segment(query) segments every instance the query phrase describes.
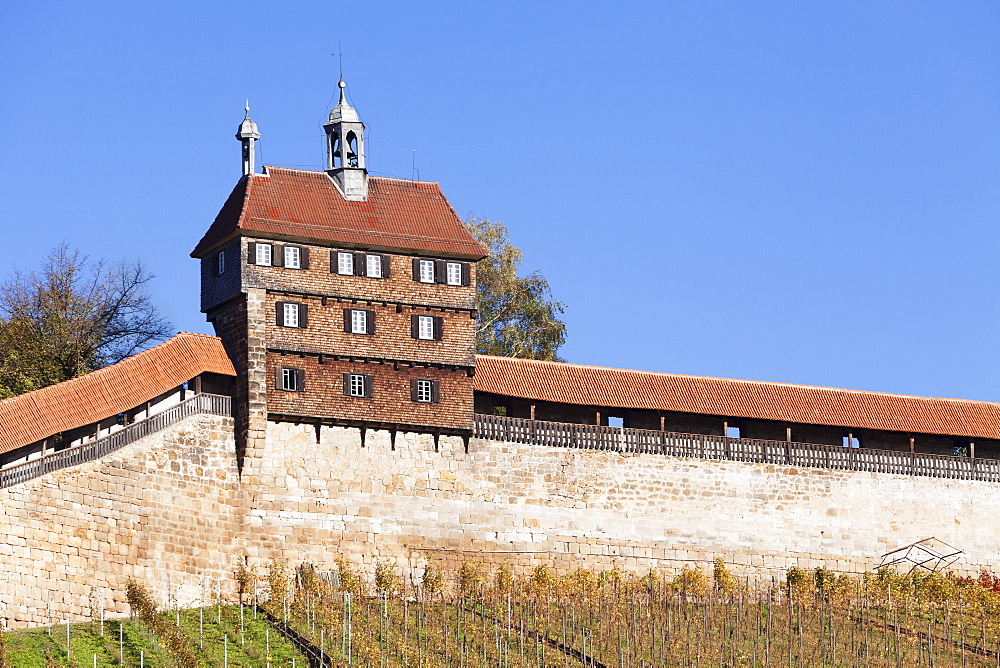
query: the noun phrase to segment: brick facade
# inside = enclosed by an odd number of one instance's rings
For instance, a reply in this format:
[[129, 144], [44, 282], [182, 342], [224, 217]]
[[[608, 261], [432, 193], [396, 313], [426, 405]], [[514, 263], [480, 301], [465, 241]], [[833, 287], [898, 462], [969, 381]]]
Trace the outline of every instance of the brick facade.
[[[475, 261], [468, 253], [480, 251], [450, 208], [435, 224], [447, 226], [453, 236], [466, 236], [471, 243], [463, 254], [448, 255], [431, 239], [420, 241], [420, 229], [426, 214], [416, 211], [386, 223], [392, 232], [370, 246], [324, 243], [342, 221], [331, 217], [318, 222], [330, 228], [313, 239], [304, 238], [301, 225], [275, 226], [273, 235], [239, 233], [214, 245], [200, 246], [203, 308], [237, 361], [239, 377], [236, 398], [237, 445], [241, 468], [245, 455], [259, 458], [266, 421], [311, 421], [324, 424], [375, 425], [391, 429], [467, 434], [472, 428], [476, 312]], [[343, 374], [351, 372], [369, 376], [371, 396], [345, 396]], [[431, 283], [419, 281], [418, 261], [432, 260], [437, 277], [447, 276], [448, 262], [461, 271], [452, 275], [452, 285], [445, 279]], [[413, 401], [410, 382], [418, 378], [433, 381], [433, 401]], [[283, 367], [298, 369], [302, 391], [283, 390], [278, 372]], [[349, 332], [350, 310], [363, 310], [370, 325], [368, 333]], [[360, 275], [339, 273], [339, 252], [350, 253]], [[434, 335], [420, 336], [417, 316], [431, 316]], [[299, 267], [284, 266], [285, 248], [297, 248]], [[368, 256], [376, 256], [382, 277], [367, 277]], [[249, 183], [242, 211], [255, 207], [253, 183]], [[258, 263], [256, 248], [268, 244], [268, 261]], [[297, 314], [295, 321], [284, 321], [285, 303]], [[405, 237], [406, 251], [385, 246]], [[264, 176], [251, 176], [251, 181], [275, 184]], [[280, 220], [286, 211], [270, 211], [268, 217]], [[219, 271], [219, 253], [225, 254], [224, 271]], [[296, 202], [286, 202], [291, 216]], [[364, 208], [373, 202], [350, 203]], [[428, 253], [418, 252], [422, 242]]]
[[[436, 309], [407, 306], [358, 303], [313, 297], [279, 295], [272, 293], [267, 295], [265, 311], [271, 316], [266, 323], [269, 349], [333, 353], [363, 357], [375, 357], [393, 360], [416, 361], [450, 365], [474, 366], [474, 351], [469, 345], [475, 334], [475, 322], [466, 311], [457, 313]], [[413, 315], [426, 315], [442, 319], [441, 340], [422, 340], [412, 337], [411, 320]], [[344, 331], [345, 312], [354, 309], [368, 310], [374, 317], [375, 334], [348, 333]], [[282, 303], [300, 304], [307, 308], [307, 325], [302, 328], [280, 326], [277, 305]]]
[[[321, 364], [317, 355], [283, 355], [270, 352], [267, 357], [268, 383], [268, 414], [289, 419], [300, 416], [351, 424], [368, 424], [384, 426], [393, 424], [443, 430], [471, 430], [473, 413], [472, 396], [472, 378], [464, 371], [415, 366], [401, 366], [397, 369], [391, 364], [368, 363], [357, 361], [325, 359]], [[420, 377], [439, 382], [440, 401], [435, 403], [421, 403], [411, 400], [411, 381]], [[372, 397], [352, 397], [344, 394], [344, 373], [364, 374], [372, 377]], [[302, 369], [305, 373], [305, 389], [298, 392], [284, 391], [276, 386], [280, 368]]]

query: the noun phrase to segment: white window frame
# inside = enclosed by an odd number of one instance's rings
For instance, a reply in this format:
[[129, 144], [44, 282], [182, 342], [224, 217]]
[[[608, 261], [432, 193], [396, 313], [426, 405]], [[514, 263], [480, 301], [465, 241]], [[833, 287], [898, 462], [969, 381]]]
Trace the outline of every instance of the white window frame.
[[435, 283], [435, 262], [432, 260], [427, 260], [421, 259], [419, 262], [419, 272], [418, 281], [422, 283]]
[[285, 302], [283, 305], [283, 315], [282, 319], [284, 327], [300, 327], [300, 305], [292, 302]]
[[422, 403], [432, 403], [433, 399], [433, 381], [425, 379], [417, 379], [416, 390], [416, 394], [417, 402]]
[[452, 286], [462, 286], [462, 263], [454, 262], [446, 262], [446, 284]]
[[222, 275], [225, 271], [225, 250], [220, 250], [217, 255], [216, 261], [217, 265], [216, 269], [218, 275]]
[[434, 316], [424, 315], [418, 315], [418, 334], [417, 338], [420, 340], [435, 340], [434, 332], [435, 328]]
[[337, 273], [341, 275], [354, 275], [354, 254], [347, 252], [337, 252]]
[[294, 246], [284, 246], [284, 267], [294, 269], [301, 269], [301, 248]]
[[256, 251], [256, 264], [262, 266], [272, 266], [272, 245], [264, 243], [257, 243], [255, 247]]
[[299, 391], [298, 380], [298, 370], [293, 368], [283, 367], [282, 370], [282, 376], [281, 389], [287, 391]]
[[369, 332], [368, 313], [365, 309], [351, 309], [351, 333], [360, 334], [366, 334]]
[[366, 276], [370, 278], [383, 278], [382, 267], [382, 257], [379, 255], [366, 255]]
[[354, 397], [366, 397], [365, 388], [365, 374], [349, 373], [349, 388], [350, 392], [349, 396]]

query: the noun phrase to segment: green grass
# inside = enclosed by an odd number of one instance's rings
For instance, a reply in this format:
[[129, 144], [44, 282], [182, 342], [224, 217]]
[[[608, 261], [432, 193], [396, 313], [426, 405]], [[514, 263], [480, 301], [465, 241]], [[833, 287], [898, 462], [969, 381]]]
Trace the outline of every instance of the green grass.
[[[6, 635], [10, 665], [17, 668], [45, 668], [49, 666], [91, 668], [96, 654], [98, 666], [121, 666], [119, 659], [119, 625], [122, 632], [124, 666], [139, 666], [141, 656], [145, 667], [174, 666], [173, 660], [141, 623], [126, 619], [105, 621], [103, 638], [98, 623], [80, 623], [70, 625], [70, 655], [67, 656], [65, 624], [53, 627], [50, 636], [48, 628], [9, 631]], [[215, 607], [204, 608], [203, 634], [199, 632], [199, 609], [180, 611], [180, 626], [198, 655], [200, 666], [223, 666], [228, 637], [228, 665], [233, 668], [267, 666], [266, 646], [268, 634], [270, 639], [270, 665], [275, 668], [294, 665], [304, 668], [309, 661], [261, 617], [255, 619], [252, 609], [244, 608], [242, 635], [239, 606], [223, 606], [219, 623], [219, 609]], [[176, 622], [175, 612], [164, 613], [171, 622]]]

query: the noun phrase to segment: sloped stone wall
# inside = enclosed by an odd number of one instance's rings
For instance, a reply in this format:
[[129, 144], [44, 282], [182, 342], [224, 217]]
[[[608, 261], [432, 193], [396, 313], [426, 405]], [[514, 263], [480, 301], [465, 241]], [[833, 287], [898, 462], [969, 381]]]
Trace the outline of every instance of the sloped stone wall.
[[207, 584], [223, 581], [224, 593], [233, 597], [233, 569], [242, 558], [262, 572], [273, 558], [293, 567], [305, 561], [329, 571], [341, 553], [369, 572], [377, 559], [393, 559], [404, 577], [419, 578], [429, 558], [453, 568], [469, 557], [524, 569], [545, 562], [558, 572], [578, 567], [673, 570], [721, 557], [741, 573], [768, 580], [793, 565], [859, 572], [874, 567], [883, 551], [933, 535], [967, 551], [960, 569], [1000, 568], [1000, 554], [992, 539], [1000, 525], [1000, 485], [925, 478], [529, 446], [471, 440], [468, 452], [460, 438], [399, 433], [393, 446], [387, 432], [355, 430], [314, 426], [269, 423], [263, 455], [238, 478], [231, 419], [199, 415], [93, 463], [55, 473], [0, 493], [0, 615], [16, 626], [47, 624], [48, 593], [52, 595], [53, 620], [88, 618], [91, 594], [104, 595], [108, 614], [127, 614], [123, 582], [131, 575], [153, 586], [161, 603], [175, 595], [182, 605], [197, 604]]

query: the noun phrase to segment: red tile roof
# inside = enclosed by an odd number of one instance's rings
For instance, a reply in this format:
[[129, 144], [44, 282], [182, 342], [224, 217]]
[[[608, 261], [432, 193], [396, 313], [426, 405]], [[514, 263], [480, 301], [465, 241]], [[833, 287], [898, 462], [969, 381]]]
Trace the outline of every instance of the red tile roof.
[[488, 356], [476, 356], [475, 391], [527, 399], [599, 407], [671, 411], [736, 418], [750, 418], [804, 424], [839, 426], [848, 428], [1000, 439], [1000, 403], [933, 398], [766, 382], [700, 377]]
[[180, 333], [164, 343], [112, 365], [64, 382], [0, 401], [0, 454], [61, 432], [93, 423], [136, 407], [204, 372], [235, 376], [235, 370], [220, 340], [216, 337], [187, 333]]
[[266, 174], [254, 174], [238, 183], [213, 223], [191, 255], [198, 258], [239, 232], [271, 238], [287, 238], [382, 250], [430, 254], [474, 260], [483, 258], [487, 253], [463, 225], [436, 183], [376, 177], [369, 177], [369, 195], [366, 202], [346, 201], [325, 172], [318, 172], [269, 167]]

